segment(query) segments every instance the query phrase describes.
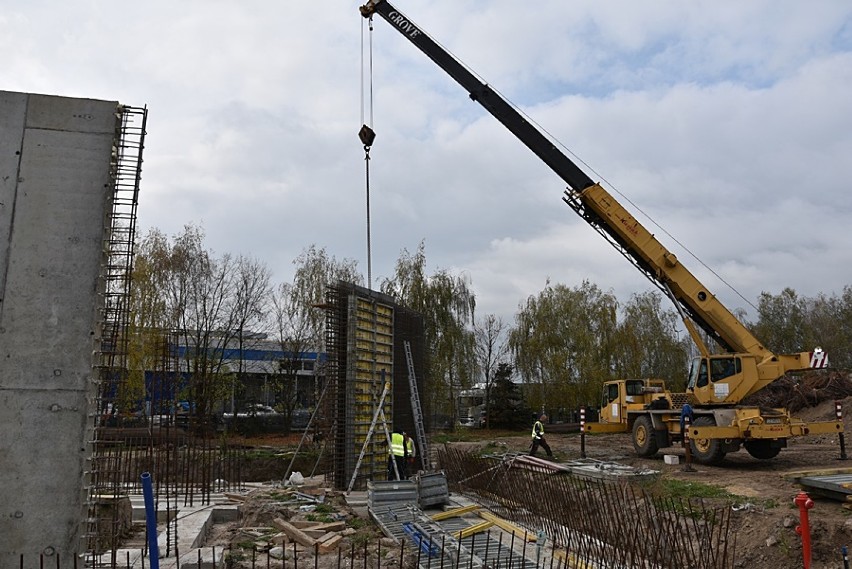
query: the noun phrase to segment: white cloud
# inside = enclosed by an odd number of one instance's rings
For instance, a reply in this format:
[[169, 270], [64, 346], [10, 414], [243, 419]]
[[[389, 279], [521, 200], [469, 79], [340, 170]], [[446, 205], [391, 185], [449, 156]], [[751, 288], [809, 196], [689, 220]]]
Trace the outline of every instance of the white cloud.
[[[357, 259], [366, 274], [365, 154], [357, 137], [363, 114], [373, 118], [377, 136], [370, 160], [373, 283], [390, 274], [400, 251], [425, 240], [429, 269], [450, 268], [470, 274], [481, 312], [502, 314], [509, 322], [520, 301], [540, 291], [548, 278], [574, 287], [586, 279], [624, 299], [652, 285], [560, 201], [564, 183], [388, 24], [377, 19], [372, 40], [372, 107], [362, 108], [361, 42], [369, 38], [355, 1], [327, 7], [309, 3], [152, 1], [131, 9], [106, 1], [55, 3], [37, 0], [6, 6], [0, 13], [0, 46], [6, 55], [0, 69], [3, 89], [115, 100], [150, 109], [140, 208], [140, 229], [156, 227], [171, 235], [188, 223], [203, 223], [210, 247], [219, 252], [251, 254], [269, 263], [279, 281], [292, 278], [292, 259], [313, 243], [335, 256]], [[852, 7], [843, 1], [726, 3], [542, 1], [530, 8], [511, 0], [395, 1], [401, 10], [595, 169], [586, 171], [613, 184], [631, 212], [645, 211], [666, 230], [639, 218], [732, 309], [745, 304], [665, 234], [674, 236], [754, 303], [762, 290], [776, 293], [788, 285], [804, 295], [838, 292], [852, 281], [852, 239], [845, 227], [852, 214], [852, 24]]]

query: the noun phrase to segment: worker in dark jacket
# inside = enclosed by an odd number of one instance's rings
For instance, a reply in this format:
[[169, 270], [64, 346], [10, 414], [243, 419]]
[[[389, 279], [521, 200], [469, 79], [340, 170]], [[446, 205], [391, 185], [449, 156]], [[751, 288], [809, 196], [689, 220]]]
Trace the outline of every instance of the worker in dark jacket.
[[553, 454], [544, 436], [544, 423], [546, 423], [548, 418], [546, 414], [542, 414], [534, 423], [532, 431], [532, 440], [530, 452], [530, 456], [535, 456], [538, 448], [540, 446], [544, 449], [548, 457], [553, 457]]
[[405, 445], [405, 453], [407, 474], [410, 476], [417, 472], [415, 461], [416, 455], [416, 451], [413, 439], [406, 433], [404, 433]]

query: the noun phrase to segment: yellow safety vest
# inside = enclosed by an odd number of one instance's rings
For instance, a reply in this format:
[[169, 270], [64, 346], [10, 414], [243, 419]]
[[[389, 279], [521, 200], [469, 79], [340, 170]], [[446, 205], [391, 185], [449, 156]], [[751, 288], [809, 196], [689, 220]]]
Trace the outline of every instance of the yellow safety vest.
[[407, 457], [412, 458], [416, 456], [414, 442], [413, 444], [413, 439], [409, 438], [406, 444], [407, 452]]
[[402, 433], [392, 433], [391, 440], [391, 453], [395, 456], [404, 456], [405, 452], [404, 439]]
[[544, 429], [542, 424], [540, 421], [536, 421], [533, 427], [531, 436], [533, 437], [531, 438], [536, 438], [537, 436], [544, 435]]

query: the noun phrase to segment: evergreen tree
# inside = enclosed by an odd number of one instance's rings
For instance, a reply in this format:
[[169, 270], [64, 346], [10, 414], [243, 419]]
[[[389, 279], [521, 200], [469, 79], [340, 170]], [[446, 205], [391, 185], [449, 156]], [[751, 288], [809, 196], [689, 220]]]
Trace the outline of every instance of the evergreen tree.
[[493, 385], [491, 389], [490, 414], [487, 419], [489, 427], [494, 428], [514, 429], [525, 426], [528, 422], [529, 411], [524, 403], [521, 393], [516, 384], [511, 380], [514, 370], [510, 363], [500, 362], [495, 372]]

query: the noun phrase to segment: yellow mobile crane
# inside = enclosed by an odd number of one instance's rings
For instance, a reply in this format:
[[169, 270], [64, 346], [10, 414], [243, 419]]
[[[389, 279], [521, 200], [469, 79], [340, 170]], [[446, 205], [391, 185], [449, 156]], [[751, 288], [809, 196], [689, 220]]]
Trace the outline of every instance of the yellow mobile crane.
[[[754, 458], [765, 459], [775, 458], [789, 437], [843, 432], [842, 421], [806, 423], [793, 417], [784, 409], [766, 409], [740, 405], [743, 399], [790, 372], [828, 367], [828, 356], [817, 348], [812, 352], [784, 355], [773, 354], [649, 232], [600, 185], [594, 181], [498, 93], [480, 80], [387, 0], [370, 0], [359, 9], [366, 19], [377, 13], [462, 86], [473, 100], [479, 103], [554, 171], [568, 186], [562, 200], [596, 230], [673, 301], [701, 354], [692, 361], [686, 393], [670, 393], [661, 379], [630, 379], [605, 382], [600, 420], [586, 425], [588, 432], [631, 432], [635, 449], [640, 456], [652, 456], [660, 449], [682, 441], [681, 416], [687, 404], [693, 420], [689, 433], [692, 455], [701, 464], [714, 464], [743, 445]], [[701, 338], [699, 327], [726, 352], [713, 356]]]

